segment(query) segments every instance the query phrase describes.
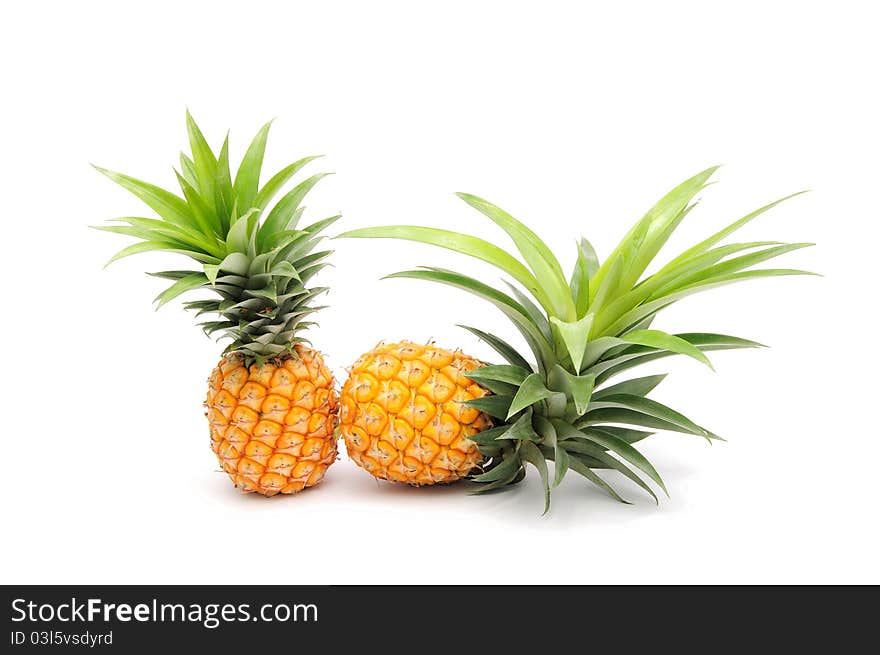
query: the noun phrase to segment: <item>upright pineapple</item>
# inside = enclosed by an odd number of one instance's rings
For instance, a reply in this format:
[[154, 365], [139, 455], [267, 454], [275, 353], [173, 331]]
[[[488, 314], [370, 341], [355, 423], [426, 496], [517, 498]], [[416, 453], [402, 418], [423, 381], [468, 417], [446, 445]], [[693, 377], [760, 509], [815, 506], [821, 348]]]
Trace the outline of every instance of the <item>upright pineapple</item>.
[[[554, 254], [530, 229], [499, 208], [470, 194], [457, 195], [502, 228], [515, 244], [524, 261], [483, 239], [439, 229], [414, 226], [389, 226], [352, 230], [339, 237], [402, 239], [436, 245], [482, 260], [499, 268], [523, 288], [508, 281], [509, 293], [452, 270], [424, 267], [387, 276], [428, 280], [458, 287], [491, 302], [509, 318], [529, 347], [531, 358], [492, 333], [463, 326], [490, 345], [507, 363], [480, 367], [461, 374], [493, 393], [483, 396], [459, 381], [456, 402], [489, 415], [495, 425], [476, 434], [467, 433], [460, 450], [479, 449], [482, 459], [468, 458], [464, 464], [479, 469], [474, 478], [485, 492], [523, 480], [527, 463], [538, 470], [545, 490], [545, 512], [549, 507], [550, 492], [571, 469], [626, 503], [596, 470], [615, 469], [657, 499], [655, 492], [638, 471], [666, 492], [658, 472], [633, 445], [653, 433], [638, 428], [669, 430], [717, 439], [716, 435], [668, 407], [645, 396], [665, 378], [661, 375], [633, 378], [608, 386], [609, 379], [635, 366], [673, 354], [684, 354], [711, 366], [704, 351], [760, 346], [755, 342], [724, 335], [704, 333], [669, 334], [649, 327], [658, 311], [693, 293], [749, 278], [804, 274], [792, 269], [752, 269], [755, 264], [812, 244], [762, 241], [715, 246], [727, 236], [792, 195], [759, 208], [677, 256], [651, 276], [644, 276], [646, 269], [683, 218], [692, 210], [694, 196], [704, 187], [716, 169], [712, 167], [687, 180], [663, 197], [629, 232], [601, 266], [590, 242], [581, 239], [573, 272], [568, 279]], [[365, 465], [363, 431], [371, 435], [391, 431], [399, 418], [383, 398], [363, 396], [363, 368], [381, 370], [387, 353], [379, 348], [361, 357], [341, 395], [341, 430], [353, 459], [375, 474], [375, 467]], [[411, 413], [411, 407], [419, 406], [423, 425], [433, 425], [444, 413], [464, 410], [436, 403], [420, 377], [408, 384], [406, 376], [396, 376], [395, 403]], [[430, 483], [426, 463], [419, 467], [406, 448], [385, 449], [384, 470], [397, 472], [390, 478], [417, 484]], [[369, 427], [372, 416], [380, 416], [387, 424]], [[556, 461], [552, 480], [546, 460]]]
[[306, 319], [321, 308], [313, 301], [327, 289], [307, 286], [331, 251], [314, 252], [322, 231], [338, 219], [338, 215], [299, 228], [304, 195], [326, 174], [313, 175], [287, 192], [270, 208], [273, 198], [299, 170], [316, 157], [306, 157], [280, 170], [261, 187], [259, 181], [270, 123], [261, 128], [246, 151], [233, 180], [230, 170], [227, 138], [216, 156], [187, 111], [187, 126], [192, 155], [180, 154], [180, 171], [175, 171], [183, 197], [130, 177], [101, 168], [97, 169], [145, 202], [159, 218], [115, 218], [121, 224], [96, 228], [140, 239], [115, 255], [108, 263], [128, 255], [157, 250], [187, 255], [199, 264], [198, 269], [164, 271], [151, 274], [174, 282], [155, 298], [160, 307], [184, 292], [202, 290], [216, 297], [188, 301], [184, 306], [199, 315], [212, 314], [214, 319], [200, 324], [206, 333], [232, 339], [210, 377], [206, 404], [212, 449], [237, 488], [270, 496], [279, 493], [293, 493], [318, 483], [336, 458], [335, 430], [337, 403], [333, 378], [320, 353], [310, 348], [302, 333], [314, 324]]

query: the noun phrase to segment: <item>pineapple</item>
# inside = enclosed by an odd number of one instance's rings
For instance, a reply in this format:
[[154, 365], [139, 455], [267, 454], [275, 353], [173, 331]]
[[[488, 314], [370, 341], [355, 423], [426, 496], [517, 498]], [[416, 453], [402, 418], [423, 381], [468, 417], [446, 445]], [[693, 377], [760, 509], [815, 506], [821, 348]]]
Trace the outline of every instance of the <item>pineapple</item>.
[[[395, 273], [387, 277], [427, 280], [457, 287], [487, 300], [508, 317], [528, 346], [526, 354], [489, 332], [462, 325], [493, 348], [506, 363], [478, 367], [461, 373], [491, 393], [482, 396], [464, 383], [455, 383], [462, 393], [451, 400], [488, 415], [477, 423], [493, 426], [474, 434], [464, 433], [482, 457], [469, 459], [455, 473], [460, 478], [464, 466], [472, 465], [478, 493], [504, 488], [525, 478], [526, 464], [538, 470], [544, 491], [544, 511], [549, 510], [551, 489], [560, 484], [568, 471], [574, 471], [621, 502], [626, 502], [598, 471], [612, 468], [659, 501], [652, 483], [665, 493], [664, 480], [634, 445], [660, 429], [716, 440], [719, 436], [647, 396], [664, 378], [663, 374], [637, 377], [611, 384], [613, 378], [641, 364], [674, 354], [685, 355], [711, 367], [706, 351], [759, 347], [757, 342], [731, 336], [698, 332], [673, 335], [650, 327], [658, 311], [691, 294], [750, 278], [807, 274], [802, 270], [752, 267], [771, 258], [814, 244], [760, 241], [718, 245], [724, 238], [792, 195], [759, 208], [678, 255], [650, 276], [644, 273], [715, 172], [716, 166], [693, 176], [665, 195], [627, 234], [609, 257], [601, 263], [588, 240], [579, 240], [573, 273], [567, 277], [555, 255], [533, 231], [493, 204], [470, 194], [457, 195], [508, 233], [522, 259], [485, 240], [445, 230], [415, 226], [383, 226], [348, 231], [339, 237], [401, 239], [439, 246], [492, 264], [510, 277], [509, 292], [451, 270], [427, 267]], [[353, 459], [376, 475], [373, 459], [382, 452], [381, 476], [426, 485], [432, 478], [408, 451], [383, 447], [394, 440], [373, 441], [374, 434], [394, 434], [399, 417], [418, 405], [422, 424], [433, 428], [446, 415], [465, 411], [433, 399], [431, 383], [395, 375], [395, 408], [365, 384], [366, 370], [377, 380], [389, 353], [380, 349], [363, 355], [342, 392], [342, 432]], [[374, 453], [369, 461], [361, 455], [365, 448]], [[555, 462], [551, 475], [547, 460]]]
[[472, 437], [493, 425], [486, 414], [464, 404], [468, 400], [485, 397], [487, 391], [467, 377], [467, 373], [481, 367], [482, 363], [459, 352], [453, 352], [434, 346], [403, 342], [388, 345], [381, 344], [357, 360], [342, 390], [339, 415], [341, 432], [352, 460], [378, 478], [418, 485], [455, 481], [465, 476], [483, 459]]
[[340, 217], [334, 216], [299, 228], [303, 198], [325, 174], [312, 175], [271, 203], [288, 181], [315, 157], [306, 157], [280, 170], [261, 187], [259, 181], [270, 124], [263, 125], [251, 143], [233, 178], [230, 171], [227, 138], [216, 156], [188, 111], [187, 128], [192, 156], [180, 153], [180, 170], [175, 172], [182, 196], [122, 174], [100, 168], [96, 169], [144, 201], [159, 218], [115, 218], [116, 224], [96, 228], [140, 239], [115, 255], [108, 263], [129, 255], [155, 250], [184, 254], [197, 262], [196, 270], [170, 270], [151, 274], [174, 282], [154, 299], [159, 308], [186, 291], [205, 291], [209, 297], [188, 301], [184, 306], [198, 315], [209, 314], [213, 318], [200, 324], [206, 334], [232, 339], [210, 376], [206, 405], [212, 449], [234, 484], [243, 491], [263, 494], [294, 493], [318, 483], [337, 456], [335, 435], [337, 401], [333, 376], [319, 352], [311, 348], [303, 335], [312, 314], [322, 308], [314, 302], [327, 288], [307, 286], [312, 277], [324, 267], [330, 251], [314, 251], [323, 231]]

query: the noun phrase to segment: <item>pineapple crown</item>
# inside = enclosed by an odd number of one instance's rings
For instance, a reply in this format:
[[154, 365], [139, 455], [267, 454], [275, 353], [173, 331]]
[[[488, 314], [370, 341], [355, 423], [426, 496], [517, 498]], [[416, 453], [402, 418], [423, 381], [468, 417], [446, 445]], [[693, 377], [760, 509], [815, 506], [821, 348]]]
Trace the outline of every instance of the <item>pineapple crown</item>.
[[328, 173], [315, 174], [286, 192], [275, 204], [271, 202], [291, 178], [315, 157], [305, 157], [283, 168], [260, 187], [260, 175], [271, 121], [258, 130], [232, 179], [229, 161], [229, 141], [228, 134], [217, 156], [211, 149], [188, 110], [186, 119], [191, 155], [180, 154], [180, 170], [174, 169], [182, 196], [134, 178], [98, 167], [96, 169], [141, 199], [159, 218], [125, 217], [110, 220], [116, 224], [95, 228], [137, 238], [138, 242], [119, 251], [108, 263], [130, 255], [151, 251], [165, 251], [186, 255], [202, 265], [199, 270], [173, 270], [150, 274], [174, 282], [154, 299], [158, 308], [187, 291], [208, 290], [219, 297], [186, 302], [184, 306], [199, 315], [212, 314], [214, 319], [199, 324], [207, 334], [233, 340], [224, 352], [241, 354], [250, 364], [292, 353], [294, 344], [307, 341], [300, 332], [314, 324], [304, 319], [321, 308], [312, 302], [328, 289], [324, 287], [306, 287], [312, 277], [323, 268], [332, 250], [313, 252], [322, 239], [321, 232], [340, 217], [334, 216], [299, 228], [304, 196]]
[[[808, 274], [798, 269], [751, 268], [759, 263], [813, 244], [762, 241], [717, 245], [721, 241], [769, 209], [798, 194], [792, 194], [753, 211], [675, 257], [653, 275], [643, 274], [681, 221], [695, 207], [694, 196], [705, 187], [718, 167], [712, 167], [686, 180], [663, 197], [630, 231], [602, 264], [589, 241], [580, 239], [574, 270], [568, 278], [552, 251], [533, 231], [500, 208], [474, 195], [456, 194], [508, 233], [523, 260], [482, 239], [445, 230], [418, 226], [387, 226], [351, 230], [338, 237], [403, 239], [443, 247], [494, 265], [521, 286], [506, 281], [508, 293], [455, 271], [429, 267], [395, 273], [386, 277], [427, 280], [457, 287], [489, 301], [509, 318], [530, 348], [533, 362], [499, 337], [473, 327], [461, 326], [489, 344], [508, 363], [478, 368], [467, 375], [493, 394], [467, 402], [496, 419], [496, 426], [472, 437], [488, 460], [483, 472], [473, 478], [484, 492], [522, 481], [527, 463], [535, 467], [543, 480], [546, 513], [551, 491], [571, 468], [622, 502], [626, 502], [595, 470], [614, 469], [636, 483], [657, 501], [657, 495], [640, 473], [667, 492], [659, 473], [633, 445], [653, 433], [638, 428], [662, 429], [701, 436], [711, 441], [719, 437], [674, 410], [646, 397], [666, 376], [653, 374], [604, 387], [610, 378], [641, 364], [674, 354], [686, 355], [712, 367], [705, 351], [758, 347], [756, 342], [727, 335], [704, 333], [669, 334], [649, 327], [658, 312], [688, 295], [750, 278]], [[550, 480], [547, 459], [555, 461], [554, 478]]]

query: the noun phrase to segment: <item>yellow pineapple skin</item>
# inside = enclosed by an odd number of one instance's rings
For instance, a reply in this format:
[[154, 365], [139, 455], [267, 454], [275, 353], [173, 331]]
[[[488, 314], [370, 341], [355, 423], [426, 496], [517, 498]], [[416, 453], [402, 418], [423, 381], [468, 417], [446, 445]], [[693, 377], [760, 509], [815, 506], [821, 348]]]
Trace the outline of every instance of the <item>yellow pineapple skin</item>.
[[328, 467], [337, 459], [335, 431], [338, 405], [332, 374], [317, 351], [297, 344], [294, 355], [262, 365], [245, 366], [242, 358], [234, 355], [224, 357], [210, 375], [206, 404], [212, 449], [217, 456], [223, 469], [239, 489], [268, 496], [296, 493], [321, 481]]
[[340, 396], [340, 428], [350, 459], [376, 477], [417, 486], [453, 482], [464, 477], [480, 464], [482, 457], [476, 445], [469, 437], [492, 426], [491, 418], [462, 402], [487, 395], [487, 391], [466, 377], [465, 373], [484, 365], [479, 361], [460, 352], [405, 341], [391, 344], [382, 344], [361, 356], [352, 367]]

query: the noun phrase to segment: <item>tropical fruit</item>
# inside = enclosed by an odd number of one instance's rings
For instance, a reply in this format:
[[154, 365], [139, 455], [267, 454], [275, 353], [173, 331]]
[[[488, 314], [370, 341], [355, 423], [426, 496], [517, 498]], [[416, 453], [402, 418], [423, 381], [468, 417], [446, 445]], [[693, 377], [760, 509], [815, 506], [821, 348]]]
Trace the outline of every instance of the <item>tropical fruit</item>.
[[466, 476], [483, 458], [470, 437], [492, 426], [490, 417], [464, 403], [488, 394], [483, 388], [468, 378], [466, 374], [482, 366], [480, 362], [459, 352], [454, 352], [434, 346], [403, 342], [391, 344], [381, 344], [355, 361], [341, 394], [340, 429], [351, 459], [376, 477], [416, 485], [452, 482]]
[[335, 417], [337, 406], [332, 375], [319, 353], [301, 344], [296, 344], [291, 355], [248, 366], [242, 357], [226, 356], [211, 373], [207, 402], [212, 448], [235, 485], [245, 491], [257, 491], [265, 495], [296, 492], [318, 483], [336, 458]]
[[[478, 367], [462, 374], [492, 393], [458, 401], [491, 417], [494, 426], [467, 436], [483, 456], [473, 480], [481, 484], [479, 491], [499, 489], [523, 480], [527, 464], [538, 471], [544, 488], [545, 512], [549, 507], [551, 489], [560, 483], [570, 469], [621, 501], [626, 502], [600, 472], [613, 469], [658, 499], [650, 482], [667, 491], [657, 471], [634, 445], [659, 429], [696, 435], [711, 441], [720, 437], [647, 395], [665, 378], [662, 374], [638, 377], [611, 384], [613, 378], [641, 364], [679, 353], [711, 366], [704, 352], [760, 346], [753, 341], [726, 335], [698, 332], [671, 334], [650, 327], [659, 311], [691, 294], [752, 278], [805, 274], [802, 270], [752, 267], [760, 263], [812, 244], [756, 241], [719, 245], [726, 237], [792, 195], [759, 208], [683, 252], [649, 275], [645, 272], [674, 230], [695, 205], [694, 199], [716, 171], [714, 167], [693, 176], [669, 192], [636, 223], [610, 255], [601, 262], [587, 239], [578, 241], [577, 258], [570, 276], [566, 276], [555, 254], [532, 230], [498, 207], [474, 195], [457, 195], [505, 231], [521, 257], [485, 240], [447, 230], [420, 226], [388, 226], [359, 229], [344, 233], [341, 237], [402, 239], [439, 246], [490, 263], [505, 273], [507, 290], [456, 271], [427, 267], [395, 273], [387, 277], [426, 280], [460, 288], [490, 302], [510, 320], [529, 349], [522, 352], [490, 330], [464, 327], [494, 349], [505, 363]], [[356, 368], [343, 393], [344, 421], [351, 426], [363, 425], [373, 405], [357, 401], [364, 365], [380, 356], [369, 352]], [[426, 415], [436, 416], [441, 407], [420, 391], [423, 381], [408, 382], [404, 375], [394, 393], [403, 398], [418, 398]], [[405, 469], [406, 451], [387, 449], [381, 472]], [[366, 439], [345, 438], [349, 452], [360, 453]], [[555, 461], [552, 474], [546, 460]]]
[[315, 300], [328, 289], [309, 285], [311, 278], [324, 267], [330, 251], [315, 251], [323, 231], [340, 217], [334, 216], [300, 228], [303, 198], [325, 174], [313, 175], [272, 201], [294, 175], [316, 157], [303, 158], [280, 170], [260, 187], [260, 176], [270, 124], [264, 125], [253, 139], [233, 177], [230, 170], [228, 136], [217, 155], [211, 150], [198, 126], [187, 111], [187, 128], [192, 155], [180, 154], [180, 170], [175, 172], [182, 195], [103, 168], [97, 169], [142, 200], [157, 216], [116, 218], [113, 225], [96, 228], [139, 239], [109, 260], [149, 251], [164, 251], [184, 255], [198, 263], [195, 269], [162, 271], [150, 274], [173, 282], [154, 299], [159, 307], [186, 292], [202, 292], [202, 297], [185, 303], [183, 307], [212, 319], [200, 323], [205, 333], [230, 340], [217, 367], [211, 372], [206, 403], [212, 449], [237, 488], [267, 495], [293, 493], [318, 483], [336, 458], [335, 431], [337, 403], [333, 377], [319, 352], [308, 346], [304, 331], [316, 324], [309, 319], [320, 309]]

